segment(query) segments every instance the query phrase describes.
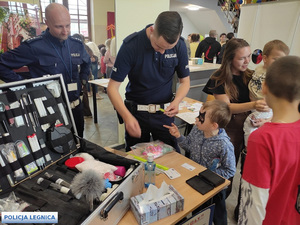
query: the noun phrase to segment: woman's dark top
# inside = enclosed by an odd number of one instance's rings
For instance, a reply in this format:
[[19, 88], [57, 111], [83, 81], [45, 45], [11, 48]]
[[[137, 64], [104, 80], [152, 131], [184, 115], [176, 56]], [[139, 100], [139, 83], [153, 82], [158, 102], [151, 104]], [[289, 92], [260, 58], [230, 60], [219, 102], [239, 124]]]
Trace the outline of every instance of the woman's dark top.
[[[230, 100], [231, 103], [241, 103], [250, 102], [249, 94], [249, 90], [247, 85], [245, 85], [243, 81], [243, 77], [239, 75], [233, 75], [233, 82], [236, 86], [239, 92], [237, 100]], [[205, 86], [203, 90], [205, 93], [213, 95], [214, 94], [225, 94], [224, 85], [221, 85], [216, 87], [216, 80], [214, 80], [210, 78]], [[214, 75], [219, 76], [220, 73], [219, 74], [218, 72]]]

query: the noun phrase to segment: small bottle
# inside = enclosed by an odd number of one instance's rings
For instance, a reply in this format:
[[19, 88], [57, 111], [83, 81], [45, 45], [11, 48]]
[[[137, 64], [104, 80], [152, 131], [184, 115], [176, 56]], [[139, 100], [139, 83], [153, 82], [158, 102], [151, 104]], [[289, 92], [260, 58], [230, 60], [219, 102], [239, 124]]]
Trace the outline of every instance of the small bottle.
[[205, 56], [203, 51], [201, 58], [202, 58], [204, 64]]
[[215, 55], [213, 58], [213, 64], [216, 64], [217, 58]]
[[150, 184], [156, 185], [155, 184], [155, 169], [156, 165], [154, 161], [153, 162], [154, 157], [153, 153], [148, 153], [147, 156], [147, 162], [145, 164], [145, 183], [144, 183], [146, 188], [148, 188]]

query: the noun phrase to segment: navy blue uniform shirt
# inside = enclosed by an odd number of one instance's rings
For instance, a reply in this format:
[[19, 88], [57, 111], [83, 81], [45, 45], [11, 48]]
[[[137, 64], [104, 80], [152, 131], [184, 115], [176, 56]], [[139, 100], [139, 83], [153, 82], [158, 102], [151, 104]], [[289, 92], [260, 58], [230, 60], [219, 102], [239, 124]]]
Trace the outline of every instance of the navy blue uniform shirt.
[[[61, 42], [50, 34], [48, 28], [44, 33], [39, 36], [25, 40], [20, 46], [1, 55], [0, 60], [0, 79], [6, 82], [16, 81], [24, 79], [23, 77], [15, 73], [12, 69], [20, 68], [24, 66], [28, 67], [31, 78], [41, 77], [48, 74], [52, 75], [62, 73], [67, 89], [69, 83], [77, 83], [78, 90], [68, 92], [68, 95], [70, 102], [78, 99], [81, 91], [81, 80], [87, 80], [88, 75], [90, 72], [90, 58], [80, 40], [72, 37], [70, 37], [66, 40]], [[78, 67], [80, 65], [80, 73]]]
[[188, 58], [186, 46], [183, 39], [181, 37], [174, 48], [166, 50], [163, 55], [155, 51], [151, 45], [151, 43], [146, 34], [146, 30], [149, 25], [147, 27], [139, 32], [132, 34], [125, 38], [117, 56], [110, 79], [120, 82], [123, 82], [128, 73], [129, 82], [126, 88], [126, 99], [134, 101], [140, 104], [146, 104], [165, 103], [170, 101], [172, 97], [172, 81], [175, 71], [176, 71], [179, 78], [183, 78], [189, 76]]

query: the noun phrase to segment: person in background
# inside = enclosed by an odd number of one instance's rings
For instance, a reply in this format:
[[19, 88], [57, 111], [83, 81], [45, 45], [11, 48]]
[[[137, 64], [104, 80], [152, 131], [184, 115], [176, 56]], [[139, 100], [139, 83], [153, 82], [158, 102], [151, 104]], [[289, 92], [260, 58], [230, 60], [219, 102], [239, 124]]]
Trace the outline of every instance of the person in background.
[[[224, 129], [231, 119], [231, 114], [229, 106], [225, 102], [218, 100], [212, 100], [204, 103], [195, 122], [196, 123], [187, 137], [181, 135], [176, 125], [172, 122], [172, 126], [165, 125], [164, 127], [168, 128], [171, 135], [177, 138], [177, 141], [180, 147], [186, 151], [190, 152], [190, 158], [194, 161], [227, 179], [234, 177], [236, 170], [236, 165], [234, 153], [234, 148]], [[215, 207], [213, 221], [215, 225], [222, 225], [227, 224], [227, 213], [225, 200], [226, 196], [226, 190], [223, 190], [213, 197], [213, 203], [215, 203]]]
[[79, 136], [83, 138], [84, 125], [83, 106], [79, 97], [81, 92], [82, 85], [86, 85], [90, 71], [90, 58], [85, 49], [83, 43], [79, 40], [70, 36], [70, 15], [67, 8], [60, 4], [56, 3], [50, 3], [45, 10], [46, 24], [48, 28], [39, 36], [25, 40], [20, 46], [10, 51], [1, 54], [0, 59], [0, 77], [4, 82], [18, 81], [24, 79], [23, 77], [15, 73], [12, 69], [16, 69], [24, 66], [28, 67], [31, 78], [41, 77], [48, 74], [52, 75], [61, 73], [64, 79], [76, 127]]
[[101, 62], [101, 73], [104, 78], [108, 77], [106, 75], [106, 64], [104, 63], [104, 59], [106, 51], [105, 45], [104, 48], [103, 46], [100, 50], [101, 56], [100, 64]]
[[110, 51], [111, 56], [115, 59], [113, 60], [115, 60], [117, 54], [116, 43], [116, 39], [114, 36], [111, 40]]
[[251, 134], [248, 141], [248, 151], [244, 166], [241, 184], [242, 190], [240, 210], [238, 224], [256, 224], [271, 225], [288, 224], [292, 225], [300, 224], [300, 117], [298, 109], [300, 99], [300, 58], [297, 56], [285, 56], [275, 61], [267, 70], [265, 80], [262, 91], [265, 97], [267, 103], [273, 111], [273, 116], [271, 122], [268, 122]]
[[204, 39], [204, 40], [200, 42], [196, 50], [195, 57], [202, 57], [202, 54], [204, 54], [205, 58], [205, 62], [213, 63], [213, 57], [218, 55], [220, 51], [221, 47], [220, 43], [216, 40], [217, 36], [217, 34], [216, 30], [210, 30], [209, 35], [210, 36]]
[[[272, 40], [265, 44], [262, 54], [263, 65], [257, 66], [251, 80], [248, 85], [250, 96], [250, 100], [254, 101], [259, 99], [263, 99], [264, 97], [262, 93], [262, 86], [266, 76], [266, 72], [269, 66], [278, 59], [288, 55], [290, 51], [288, 46], [283, 42], [279, 40]], [[271, 120], [272, 116], [272, 109], [268, 112], [260, 112], [252, 109], [252, 113], [246, 118], [244, 125], [244, 138], [245, 146], [247, 146], [248, 137], [251, 133], [259, 127], [263, 125], [263, 123]]]
[[227, 40], [226, 33], [222, 33], [220, 36], [220, 43], [221, 47], [225, 44]]
[[[165, 124], [170, 125], [174, 120], [174, 116], [179, 112], [179, 104], [188, 92], [190, 85], [187, 51], [183, 38], [180, 37], [182, 32], [183, 26], [180, 15], [176, 12], [170, 11], [160, 13], [154, 24], [148, 25], [145, 29], [134, 33], [125, 38], [117, 56], [107, 91], [110, 100], [124, 122], [126, 130], [125, 136], [126, 144], [126, 151], [130, 150], [130, 147], [138, 143], [150, 141], [151, 135], [154, 141], [158, 139], [172, 146], [179, 151], [175, 137], [169, 134], [168, 130], [162, 126]], [[119, 87], [128, 74], [129, 80], [125, 95], [126, 99], [124, 103], [119, 92]], [[174, 98], [172, 90], [172, 83], [175, 71], [179, 79], [179, 85]], [[163, 109], [163, 113], [160, 109]]]
[[[248, 64], [250, 63], [251, 51], [249, 44], [245, 40], [236, 38], [229, 41], [226, 45], [223, 61], [220, 68], [215, 72], [212, 75], [205, 86], [203, 90], [206, 94], [211, 94], [218, 100], [226, 102], [229, 106], [233, 115], [229, 123], [225, 129], [230, 139], [234, 146], [236, 163], [238, 162], [240, 154], [244, 148], [244, 140], [243, 125], [245, 120], [248, 115], [250, 110], [255, 109], [259, 111], [268, 111], [269, 108], [264, 100], [250, 101], [249, 94], [248, 84], [254, 71], [248, 69]], [[231, 193], [232, 183], [227, 190], [227, 196]]]
[[239, 22], [240, 14], [240, 10], [238, 7], [235, 11], [235, 15], [232, 20], [231, 23], [234, 30], [234, 33], [237, 33], [238, 31]]
[[[87, 82], [86, 84], [82, 86], [82, 97], [83, 109], [83, 113], [85, 117], [92, 117], [92, 115], [89, 104], [88, 93], [89, 84]], [[92, 75], [92, 65], [95, 60], [92, 50], [85, 44], [85, 37], [81, 34], [75, 33], [77, 34], [72, 35], [72, 37], [79, 39], [84, 45], [85, 49], [89, 55], [91, 60], [91, 67], [89, 75], [89, 80]]]
[[[265, 79], [266, 73], [267, 68], [276, 60], [280, 58], [289, 54], [289, 50], [288, 46], [279, 40], [274, 40], [269, 42], [264, 46], [263, 53], [263, 59], [264, 65], [261, 65], [256, 68], [248, 85], [250, 97], [250, 101], [255, 101], [260, 99], [264, 99], [262, 92], [262, 86]], [[249, 135], [260, 126], [261, 126], [266, 122], [271, 120], [272, 116], [272, 110], [265, 112], [260, 112], [254, 109], [250, 111], [253, 112], [247, 117], [244, 123], [243, 129], [244, 133], [244, 141], [245, 147], [243, 151], [243, 159], [241, 163], [241, 174], [243, 174], [244, 157], [247, 155], [247, 144]], [[241, 185], [239, 188], [238, 203], [235, 210], [235, 219], [238, 220], [238, 212], [240, 203], [241, 189]]]
[[112, 69], [114, 65], [116, 57], [114, 56], [112, 56], [111, 48], [111, 44], [113, 40], [116, 40], [114, 39], [108, 39], [105, 41], [106, 51], [104, 59], [104, 63], [106, 64], [106, 74], [107, 78], [111, 78], [110, 77], [112, 70]]
[[97, 56], [98, 60], [99, 63], [100, 61], [100, 51], [98, 47], [95, 42], [91, 41], [88, 41], [86, 44], [92, 51], [95, 56]]
[[195, 58], [195, 53], [197, 48], [199, 44], [200, 35], [195, 33], [194, 32], [191, 36], [190, 48], [191, 54], [191, 58]]
[[226, 43], [221, 46], [221, 49], [219, 55], [218, 53], [217, 62], [219, 64], [223, 63], [222, 62], [222, 60], [226, 45], [227, 42], [233, 38], [234, 38], [234, 33], [231, 32], [227, 34], [226, 37], [227, 38]]
[[98, 47], [99, 50], [100, 52], [102, 47], [106, 47], [105, 44], [102, 44], [98, 45]]
[[186, 45], [188, 57], [189, 59], [191, 56], [191, 51], [190, 47], [191, 39], [191, 34], [189, 34], [187, 38], [187, 39], [184, 40]]
[[228, 32], [226, 36], [227, 38], [226, 44], [227, 42], [228, 41], [235, 37], [233, 32], [229, 32], [229, 34]]
[[[101, 72], [101, 61], [100, 61], [99, 65], [98, 76], [99, 78], [103, 76]], [[101, 55], [101, 48], [104, 47], [105, 49], [105, 44], [100, 44], [99, 43], [98, 48]], [[102, 55], [100, 58], [101, 59]]]
[[[99, 71], [98, 71], [100, 67], [100, 61], [101, 57], [100, 55], [100, 51], [95, 43], [91, 41], [90, 41], [85, 44], [91, 49], [95, 59], [98, 59], [94, 61], [92, 59], [92, 64], [91, 68], [93, 76], [93, 79], [98, 79], [98, 75]], [[103, 99], [98, 92], [98, 89], [96, 84], [95, 86], [96, 98], [100, 100], [101, 99]], [[89, 96], [91, 96], [91, 93], [89, 93]], [[87, 90], [90, 90], [90, 86], [89, 89]]]

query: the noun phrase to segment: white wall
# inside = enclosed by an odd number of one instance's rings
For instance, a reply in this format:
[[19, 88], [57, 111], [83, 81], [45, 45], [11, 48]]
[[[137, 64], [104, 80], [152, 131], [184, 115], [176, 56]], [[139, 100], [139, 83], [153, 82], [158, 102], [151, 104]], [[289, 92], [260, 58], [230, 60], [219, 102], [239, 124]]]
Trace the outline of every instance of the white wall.
[[[247, 5], [242, 8], [241, 13], [238, 32], [238, 37], [246, 40], [250, 44], [252, 51], [258, 48], [262, 50], [265, 44], [269, 41], [276, 39], [282, 40], [284, 42], [290, 47], [290, 55], [295, 55], [300, 56], [300, 1], [294, 1], [290, 2], [269, 2], [265, 4], [251, 4]], [[252, 64], [250, 66], [252, 69], [256, 67], [256, 65]]]
[[[115, 12], [116, 22], [115, 20], [116, 28], [116, 42], [117, 50], [119, 49], [122, 43], [123, 39], [132, 33], [143, 29], [146, 25], [154, 23], [156, 18], [158, 14], [164, 11], [169, 11], [169, 0], [125, 0], [127, 1], [121, 0], [115, 0]], [[120, 144], [124, 143], [124, 125], [119, 125], [119, 132], [118, 130], [119, 142]], [[123, 99], [125, 95], [125, 88], [128, 81], [125, 80], [122, 84], [120, 88], [120, 92]]]
[[91, 29], [92, 31], [91, 38], [97, 45], [102, 44], [104, 44], [107, 38], [107, 29], [106, 31], [107, 23], [107, 12], [114, 12], [115, 10], [114, 5], [115, 5], [113, 0], [91, 0], [92, 15], [91, 16]]
[[215, 10], [199, 10], [199, 12], [194, 12], [192, 11], [187, 13], [181, 12], [179, 12], [183, 20], [184, 27], [183, 30], [182, 36], [186, 38], [188, 34], [193, 33], [198, 33], [202, 35], [208, 34], [210, 30], [216, 30], [218, 34], [232, 32], [231, 30], [227, 30], [223, 23], [218, 15]]
[[195, 33], [200, 33], [200, 32], [196, 26], [192, 23], [191, 22], [188, 17], [187, 17], [185, 13], [183, 13], [179, 12], [179, 13], [181, 17], [183, 22], [183, 26], [182, 37], [185, 37], [183, 38], [187, 39], [188, 34]]

